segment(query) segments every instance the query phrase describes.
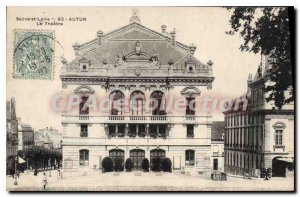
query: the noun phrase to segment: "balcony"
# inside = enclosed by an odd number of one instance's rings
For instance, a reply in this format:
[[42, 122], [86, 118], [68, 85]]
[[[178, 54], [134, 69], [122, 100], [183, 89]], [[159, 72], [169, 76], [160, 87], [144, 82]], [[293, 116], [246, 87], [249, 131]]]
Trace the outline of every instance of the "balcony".
[[130, 138], [132, 137], [112, 138], [95, 138], [87, 137], [89, 138], [71, 137], [65, 137], [63, 143], [63, 145], [83, 145], [81, 146], [87, 145], [116, 146], [114, 145], [123, 146], [129, 146], [135, 144], [133, 145], [140, 146], [144, 145], [155, 146], [159, 146], [180, 145], [187, 145], [191, 146], [204, 145], [209, 145], [211, 139], [207, 138], [189, 138], [191, 139], [183, 138], [160, 138], [142, 137], [138, 137]]
[[89, 124], [98, 123], [96, 124], [103, 123], [140, 123], [149, 124], [153, 123], [168, 124], [172, 123], [181, 124], [211, 124], [212, 122], [211, 117], [209, 116], [172, 116], [162, 115], [140, 116], [123, 116], [115, 115], [101, 116], [79, 115], [62, 115], [62, 123], [68, 124], [83, 123]]

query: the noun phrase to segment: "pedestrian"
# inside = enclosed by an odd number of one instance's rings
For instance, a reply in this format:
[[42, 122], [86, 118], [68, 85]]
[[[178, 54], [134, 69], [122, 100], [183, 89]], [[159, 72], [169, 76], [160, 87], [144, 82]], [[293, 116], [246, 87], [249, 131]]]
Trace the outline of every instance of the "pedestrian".
[[48, 184], [47, 179], [46, 173], [43, 173], [43, 177], [42, 181], [44, 190], [46, 190], [46, 185]]
[[61, 179], [60, 178], [60, 169], [57, 169], [57, 180]]
[[21, 171], [17, 170], [17, 176], [19, 179], [20, 172]]

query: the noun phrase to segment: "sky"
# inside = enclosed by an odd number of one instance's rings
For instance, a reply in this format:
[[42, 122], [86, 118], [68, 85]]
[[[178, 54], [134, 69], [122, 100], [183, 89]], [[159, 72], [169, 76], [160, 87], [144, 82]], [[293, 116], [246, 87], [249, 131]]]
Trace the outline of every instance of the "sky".
[[[22, 122], [29, 124], [35, 129], [39, 129], [51, 126], [61, 130], [61, 114], [54, 112], [50, 109], [50, 101], [53, 95], [62, 91], [61, 82], [59, 77], [61, 65], [59, 57], [63, 56], [70, 62], [74, 57], [74, 52], [72, 46], [76, 41], [81, 44], [96, 38], [96, 32], [101, 29], [105, 34], [128, 24], [131, 14], [132, 7], [33, 7], [29, 8], [21, 7], [9, 7], [7, 15], [7, 72], [6, 76], [7, 82], [6, 100], [15, 96], [16, 104], [17, 116], [21, 118]], [[141, 24], [155, 31], [161, 32], [161, 25], [166, 25], [169, 32], [176, 28], [176, 40], [187, 45], [194, 43], [197, 47], [194, 56], [202, 62], [206, 63], [209, 59], [213, 61], [213, 71], [215, 79], [213, 83], [213, 88], [210, 92], [211, 96], [233, 98], [238, 97], [246, 91], [247, 85], [247, 81], [249, 73], [254, 75], [260, 62], [260, 56], [249, 52], [242, 52], [238, 49], [243, 40], [237, 35], [231, 36], [224, 33], [230, 29], [229, 21], [230, 17], [230, 12], [223, 8], [195, 7], [138, 7], [139, 15], [141, 20]], [[21, 80], [12, 78], [13, 66], [13, 52], [14, 29], [23, 29], [54, 30], [56, 39], [60, 43], [55, 45], [55, 72], [53, 80]], [[16, 17], [85, 17], [87, 21], [64, 21], [63, 26], [38, 26], [36, 22], [20, 21], [16, 21]], [[212, 113], [213, 120], [223, 120], [223, 116], [221, 112]]]

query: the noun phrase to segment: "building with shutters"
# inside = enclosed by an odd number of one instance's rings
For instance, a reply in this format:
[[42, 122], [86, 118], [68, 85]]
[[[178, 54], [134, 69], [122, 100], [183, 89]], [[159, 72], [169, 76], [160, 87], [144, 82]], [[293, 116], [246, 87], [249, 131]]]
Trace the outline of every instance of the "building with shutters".
[[16, 114], [16, 103], [15, 98], [11, 98], [10, 100], [6, 101], [6, 174], [14, 174], [15, 170], [15, 160], [17, 155], [18, 147], [18, 120]]
[[[247, 106], [245, 109], [242, 101], [240, 106], [233, 106], [224, 112], [225, 116], [225, 172], [230, 174], [243, 175], [246, 173], [254, 177], [259, 176], [261, 168], [271, 168], [274, 176], [278, 176], [282, 177], [286, 176], [286, 171], [293, 171], [294, 159], [294, 103], [284, 105], [281, 110], [275, 109], [274, 101], [266, 102], [267, 93], [263, 89], [267, 83], [271, 83], [268, 79], [268, 71], [270, 67], [267, 58], [263, 56], [260, 64], [254, 78], [250, 74], [247, 83], [247, 92], [238, 99], [247, 102]], [[287, 90], [284, 94], [291, 94]]]
[[[210, 114], [197, 110], [199, 98], [211, 90], [214, 78], [212, 70], [213, 62], [201, 63], [194, 55], [196, 48], [193, 44], [186, 45], [176, 40], [176, 30], [167, 31], [166, 25], [161, 25], [161, 32], [157, 32], [142, 25], [141, 21], [135, 9], [128, 24], [111, 32], [105, 33], [100, 30], [96, 33], [97, 37], [88, 42], [81, 44], [75, 43], [73, 47], [76, 58], [69, 62], [62, 58], [63, 65], [60, 76], [62, 84], [62, 89], [65, 95], [73, 95], [79, 99], [77, 105], [62, 114], [63, 138], [62, 147], [64, 172], [87, 173], [91, 170], [100, 170], [103, 157], [120, 158], [124, 161], [128, 158], [132, 159], [135, 170], [140, 170], [142, 160], [148, 157], [151, 167], [153, 158], [161, 158], [170, 157], [173, 171], [181, 171], [199, 175], [209, 174], [211, 170], [211, 132], [212, 118]], [[94, 110], [93, 99], [97, 100], [97, 107], [102, 109]], [[177, 110], [175, 106], [176, 102], [180, 104], [182, 110]], [[107, 105], [101, 105], [104, 99], [108, 100]]]

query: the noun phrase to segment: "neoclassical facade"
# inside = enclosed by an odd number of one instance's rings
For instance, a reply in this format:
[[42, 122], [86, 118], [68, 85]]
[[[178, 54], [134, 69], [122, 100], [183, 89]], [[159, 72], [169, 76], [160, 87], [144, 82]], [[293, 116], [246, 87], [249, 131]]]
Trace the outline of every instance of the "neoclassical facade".
[[[247, 173], [251, 176], [259, 176], [261, 168], [271, 168], [274, 176], [285, 177], [287, 170], [293, 170], [294, 156], [294, 103], [284, 105], [281, 110], [274, 109], [274, 102], [266, 102], [266, 94], [263, 89], [266, 83], [270, 83], [268, 79], [268, 73], [269, 65], [266, 57], [262, 57], [262, 61], [258, 68], [254, 78], [249, 74], [248, 87], [247, 93], [237, 99], [247, 99], [248, 107], [243, 109], [243, 101], [239, 107], [235, 108], [236, 99], [231, 107], [228, 111], [224, 112], [225, 116], [225, 172], [230, 174], [241, 175]], [[289, 94], [288, 90], [285, 94]]]
[[120, 158], [124, 161], [128, 158], [132, 159], [135, 171], [141, 169], [141, 163], [144, 158], [148, 158], [151, 164], [152, 158], [157, 157], [162, 158], [167, 157], [171, 158], [173, 171], [182, 171], [197, 175], [208, 174], [211, 170], [211, 115], [196, 110], [198, 106], [197, 101], [210, 90], [214, 79], [212, 71], [212, 60], [205, 64], [194, 57], [196, 47], [192, 44], [188, 46], [176, 41], [176, 31], [167, 32], [165, 24], [161, 26], [161, 32], [154, 31], [142, 25], [135, 10], [129, 24], [106, 34], [99, 30], [95, 39], [83, 44], [74, 44], [75, 59], [68, 63], [65, 59], [62, 59], [63, 67], [60, 75], [64, 94], [78, 96], [79, 102], [71, 110], [64, 112], [62, 116], [63, 134], [63, 166], [65, 172], [86, 173], [90, 170], [100, 170], [103, 157]]

